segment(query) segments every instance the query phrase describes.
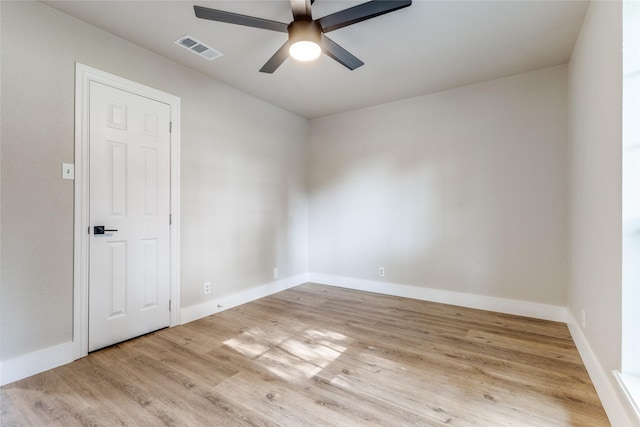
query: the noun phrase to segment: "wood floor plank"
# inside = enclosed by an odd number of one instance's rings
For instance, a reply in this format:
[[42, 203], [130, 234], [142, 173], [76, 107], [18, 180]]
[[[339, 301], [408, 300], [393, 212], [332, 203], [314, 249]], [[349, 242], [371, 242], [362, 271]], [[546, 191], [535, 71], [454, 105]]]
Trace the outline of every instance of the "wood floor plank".
[[610, 425], [565, 324], [409, 299], [312, 284], [306, 284], [178, 327], [166, 329], [95, 352], [75, 362], [0, 388], [0, 424], [4, 426], [267, 426], [580, 426], [597, 427]]
[[210, 385], [215, 385], [238, 373], [237, 369], [230, 368], [215, 363], [212, 358], [205, 354], [193, 352], [190, 347], [178, 345], [160, 335], [155, 335], [144, 341], [134, 340], [130, 342], [131, 346], [138, 352], [151, 358], [181, 374], [187, 376], [192, 379], [200, 381], [206, 378], [206, 383]]

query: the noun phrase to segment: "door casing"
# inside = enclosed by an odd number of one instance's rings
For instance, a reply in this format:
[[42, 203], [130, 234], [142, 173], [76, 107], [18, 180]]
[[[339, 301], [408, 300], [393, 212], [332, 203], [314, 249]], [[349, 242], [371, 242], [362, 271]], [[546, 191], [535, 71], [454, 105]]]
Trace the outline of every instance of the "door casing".
[[171, 303], [170, 326], [175, 326], [180, 324], [180, 203], [180, 99], [175, 96], [76, 62], [75, 125], [75, 161], [74, 204], [74, 265], [73, 338], [77, 351], [76, 357], [80, 358], [88, 355], [89, 309], [88, 293], [89, 289], [89, 222], [89, 104], [89, 82], [94, 81], [168, 104], [170, 108], [171, 122], [170, 149], [170, 206], [171, 216], [170, 239], [170, 287]]

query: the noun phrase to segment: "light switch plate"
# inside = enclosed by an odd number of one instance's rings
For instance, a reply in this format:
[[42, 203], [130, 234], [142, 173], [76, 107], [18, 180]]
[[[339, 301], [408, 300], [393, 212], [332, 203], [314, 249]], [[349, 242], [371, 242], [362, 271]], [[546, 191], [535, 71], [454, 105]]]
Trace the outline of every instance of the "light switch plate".
[[75, 175], [74, 164], [70, 163], [62, 163], [62, 177], [63, 179], [74, 180]]

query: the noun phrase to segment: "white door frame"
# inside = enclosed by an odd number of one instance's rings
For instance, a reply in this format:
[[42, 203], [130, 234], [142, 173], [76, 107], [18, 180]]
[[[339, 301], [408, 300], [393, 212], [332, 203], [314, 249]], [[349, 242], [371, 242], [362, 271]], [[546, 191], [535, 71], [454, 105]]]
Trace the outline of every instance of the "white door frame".
[[170, 294], [171, 301], [170, 326], [180, 325], [180, 156], [180, 98], [76, 62], [75, 117], [75, 168], [74, 203], [74, 263], [73, 338], [77, 351], [76, 357], [80, 358], [88, 355], [89, 303], [88, 298], [89, 282], [89, 215], [89, 82], [94, 81], [170, 105], [171, 122], [170, 147], [170, 208], [171, 216], [170, 239]]

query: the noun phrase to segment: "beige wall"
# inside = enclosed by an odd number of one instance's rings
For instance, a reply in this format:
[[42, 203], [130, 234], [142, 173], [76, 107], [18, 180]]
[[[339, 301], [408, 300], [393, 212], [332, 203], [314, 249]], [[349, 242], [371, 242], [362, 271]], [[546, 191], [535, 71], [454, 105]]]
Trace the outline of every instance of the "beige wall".
[[306, 272], [307, 215], [304, 167], [307, 157], [308, 121], [293, 115], [38, 3], [1, 1], [2, 100], [1, 137], [2, 180], [1, 185], [1, 323], [0, 361], [71, 340], [72, 329], [73, 213], [73, 182], [61, 180], [61, 163], [74, 160], [74, 62], [80, 62], [181, 97], [182, 117], [182, 246], [182, 306], [186, 307], [208, 301], [202, 294], [202, 282], [211, 281], [214, 291], [207, 298], [216, 298], [272, 281], [272, 268], [278, 265], [281, 279]]
[[570, 263], [568, 287], [568, 306], [573, 316], [581, 322], [583, 309], [585, 313], [586, 326], [582, 330], [614, 390], [619, 390], [610, 371], [620, 369], [621, 361], [622, 205], [622, 2], [592, 2], [573, 52], [569, 67], [569, 183]]
[[[426, 287], [564, 306], [566, 302], [567, 259], [566, 166], [567, 86], [565, 65], [552, 68], [319, 119], [311, 121], [309, 222], [310, 272]], [[378, 266], [386, 267], [386, 277], [378, 278]]]
[[[279, 266], [281, 278], [309, 272], [376, 280], [378, 266], [387, 268], [384, 281], [558, 305], [568, 304], [577, 319], [585, 309], [588, 322], [584, 332], [606, 372], [620, 366], [620, 263], [621, 19], [619, 3], [594, 3], [589, 11], [569, 67], [561, 66], [324, 118], [309, 122], [40, 4], [1, 1], [1, 206], [0, 361], [71, 340], [72, 324], [73, 184], [60, 178], [60, 163], [74, 161], [74, 64], [80, 62], [177, 95], [182, 99], [182, 306], [193, 306], [272, 281], [272, 267]], [[202, 294], [202, 282], [211, 280], [215, 291], [206, 299]]]

